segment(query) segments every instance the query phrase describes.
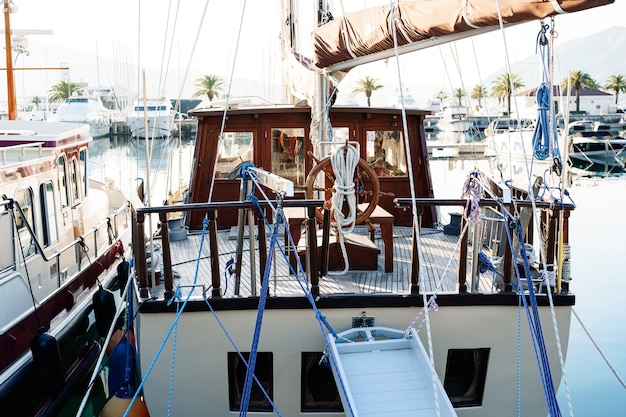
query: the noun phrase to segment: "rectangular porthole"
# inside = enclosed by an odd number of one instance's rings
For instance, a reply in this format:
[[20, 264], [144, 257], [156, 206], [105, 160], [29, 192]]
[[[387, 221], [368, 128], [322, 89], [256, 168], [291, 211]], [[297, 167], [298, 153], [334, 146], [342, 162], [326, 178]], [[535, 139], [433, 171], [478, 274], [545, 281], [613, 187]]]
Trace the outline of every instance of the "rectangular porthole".
[[478, 348], [476, 349], [450, 349], [448, 352], [444, 382], [444, 387], [454, 407], [463, 407], [478, 406], [482, 405], [490, 348]]
[[341, 402], [332, 371], [328, 365], [321, 361], [323, 354], [320, 352], [302, 352], [301, 377], [301, 408], [302, 412], [343, 412], [343, 408]]
[[[241, 403], [244, 393], [244, 389], [247, 367], [236, 352], [228, 352], [228, 369], [229, 401], [230, 411], [239, 411]], [[271, 399], [273, 397], [273, 357], [271, 352], [258, 352], [255, 367], [255, 374], [258, 380]], [[256, 381], [253, 381], [250, 396], [248, 411], [263, 411], [271, 412], [273, 408]], [[249, 359], [249, 353], [241, 353], [247, 362]]]

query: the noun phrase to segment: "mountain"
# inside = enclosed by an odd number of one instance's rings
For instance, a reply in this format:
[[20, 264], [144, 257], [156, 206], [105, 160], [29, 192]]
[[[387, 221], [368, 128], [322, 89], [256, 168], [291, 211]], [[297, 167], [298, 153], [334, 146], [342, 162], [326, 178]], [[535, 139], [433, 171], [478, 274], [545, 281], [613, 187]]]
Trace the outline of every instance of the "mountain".
[[[626, 27], [610, 27], [592, 35], [566, 42], [559, 46], [556, 51], [557, 53], [555, 75], [555, 84], [565, 78], [570, 71], [582, 71], [587, 73], [601, 85], [605, 84], [609, 76], [621, 74], [626, 76], [626, 60], [623, 52], [626, 47]], [[540, 62], [539, 55], [531, 55], [517, 62], [513, 67], [513, 71], [519, 74], [525, 84], [526, 88], [533, 88], [541, 82], [541, 74], [537, 69]], [[490, 87], [492, 80], [505, 72], [505, 67], [488, 77], [486, 85]]]

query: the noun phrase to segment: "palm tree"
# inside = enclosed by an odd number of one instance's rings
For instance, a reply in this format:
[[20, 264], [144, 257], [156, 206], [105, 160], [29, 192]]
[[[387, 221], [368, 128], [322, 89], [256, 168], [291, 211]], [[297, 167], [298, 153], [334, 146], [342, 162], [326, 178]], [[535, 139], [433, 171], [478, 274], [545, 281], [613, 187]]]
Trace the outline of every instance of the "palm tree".
[[378, 80], [370, 77], [366, 75], [365, 77], [357, 81], [357, 86], [353, 91], [353, 93], [358, 93], [362, 92], [366, 94], [368, 107], [371, 107], [371, 96], [373, 91], [379, 90], [383, 88], [383, 85], [378, 83]]
[[619, 74], [617, 75], [611, 75], [607, 80], [606, 84], [604, 85], [604, 89], [613, 91], [615, 98], [615, 104], [618, 105], [618, 97], [620, 92], [626, 92], [626, 79], [623, 75]]
[[465, 91], [461, 88], [457, 88], [453, 90], [453, 95], [458, 101], [458, 106], [461, 107], [462, 105], [462, 99], [465, 95], [466, 97]]
[[82, 87], [77, 83], [61, 80], [60, 82], [52, 86], [52, 88], [48, 92], [50, 93], [48, 97], [49, 102], [54, 102], [63, 101], [69, 97], [76, 94], [81, 96], [83, 93]]
[[482, 107], [482, 99], [488, 97], [488, 92], [486, 88], [484, 86], [480, 85], [475, 85], [477, 86], [474, 86], [471, 93], [470, 98], [473, 99], [477, 100], [477, 109], [483, 108]]
[[584, 87], [592, 88], [596, 88], [599, 84], [587, 73], [579, 70], [570, 73], [568, 77], [564, 78], [562, 82], [562, 89], [567, 92], [568, 86], [572, 86], [575, 90], [576, 98], [576, 112], [579, 113], [580, 111], [580, 89]]
[[39, 105], [41, 102], [41, 98], [39, 96], [35, 96], [32, 98], [32, 102], [35, 106], [35, 109], [38, 110]]
[[210, 102], [212, 102], [213, 98], [219, 98], [223, 88], [224, 83], [220, 76], [216, 75], [206, 75], [202, 77], [195, 80], [194, 85], [199, 88], [193, 93], [192, 97], [194, 98], [201, 97], [205, 95], [207, 96]]
[[492, 84], [493, 84], [491, 95], [498, 98], [500, 103], [503, 98], [507, 98], [507, 113], [511, 115], [511, 98], [513, 91], [524, 87], [525, 85], [521, 78], [516, 74], [505, 73], [501, 75], [494, 80]]
[[446, 92], [443, 90], [439, 90], [435, 96], [436, 100], [437, 99], [442, 103], [448, 96]]

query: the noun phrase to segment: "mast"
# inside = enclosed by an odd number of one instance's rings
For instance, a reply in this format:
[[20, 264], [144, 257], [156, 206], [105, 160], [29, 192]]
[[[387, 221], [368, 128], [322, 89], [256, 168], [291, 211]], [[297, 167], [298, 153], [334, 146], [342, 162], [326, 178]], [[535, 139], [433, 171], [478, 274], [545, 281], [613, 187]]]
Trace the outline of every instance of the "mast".
[[17, 111], [16, 98], [14, 84], [14, 80], [12, 56], [11, 34], [10, 19], [9, 14], [13, 11], [15, 11], [15, 7], [10, 0], [3, 0], [3, 6], [5, 29], [5, 42], [6, 62], [7, 84], [8, 115], [10, 120], [16, 120]]

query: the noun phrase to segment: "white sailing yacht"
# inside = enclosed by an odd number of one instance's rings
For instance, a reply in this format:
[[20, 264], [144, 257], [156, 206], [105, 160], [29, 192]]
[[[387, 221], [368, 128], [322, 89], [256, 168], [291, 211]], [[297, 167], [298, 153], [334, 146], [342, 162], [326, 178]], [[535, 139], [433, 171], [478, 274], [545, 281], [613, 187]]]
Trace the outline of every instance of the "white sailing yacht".
[[[313, 33], [315, 55], [311, 61], [321, 87], [312, 104], [197, 109], [190, 113], [199, 120], [188, 199], [181, 205], [135, 209], [133, 286], [126, 326], [134, 331], [139, 384], [134, 384], [134, 375], [108, 389], [130, 406], [142, 400], [153, 417], [171, 415], [229, 415], [388, 416], [443, 416], [561, 415], [555, 394], [561, 378], [575, 296], [569, 290], [569, 215], [576, 205], [566, 200], [556, 205], [549, 192], [540, 202], [526, 189], [517, 189], [471, 171], [461, 199], [434, 198], [423, 123], [428, 111], [386, 108], [328, 107], [326, 74], [348, 70], [363, 61], [382, 59], [399, 51], [422, 48], [499, 28], [500, 23], [512, 24], [603, 5], [611, 2], [575, 0], [565, 2], [501, 1], [506, 18], [492, 1], [421, 1], [399, 2], [331, 19], [326, 6], [317, 11], [324, 22]], [[437, 221], [438, 208], [458, 206], [460, 223], [457, 234], [444, 233]], [[221, 153], [224, 137], [253, 149], [241, 156], [238, 167]], [[162, 226], [157, 235], [146, 234], [149, 216], [158, 215]], [[528, 245], [544, 245], [536, 264], [526, 252]], [[300, 16], [288, 14], [286, 31], [293, 33]]]

